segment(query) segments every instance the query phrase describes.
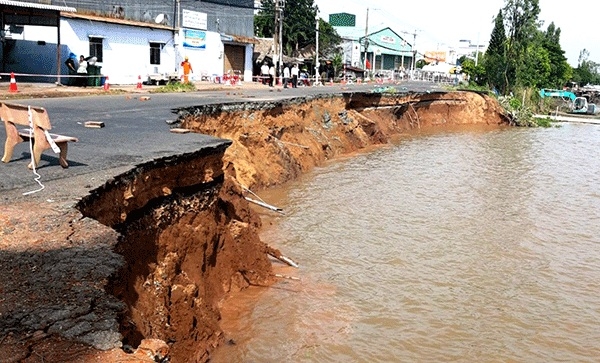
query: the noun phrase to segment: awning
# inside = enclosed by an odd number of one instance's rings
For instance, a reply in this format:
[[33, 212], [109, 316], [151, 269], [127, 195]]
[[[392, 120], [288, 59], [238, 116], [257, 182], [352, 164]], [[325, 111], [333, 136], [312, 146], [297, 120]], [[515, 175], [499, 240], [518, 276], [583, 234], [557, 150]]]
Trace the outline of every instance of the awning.
[[259, 44], [259, 40], [255, 38], [251, 37], [240, 36], [232, 35], [222, 33], [220, 34], [221, 40], [222, 42], [226, 42], [242, 44], [255, 44], [253, 45]]
[[0, 0], [0, 5], [19, 7], [34, 9], [48, 10], [66, 12], [76, 12], [76, 9], [72, 7], [62, 6], [49, 5], [37, 3], [24, 2], [8, 0]]

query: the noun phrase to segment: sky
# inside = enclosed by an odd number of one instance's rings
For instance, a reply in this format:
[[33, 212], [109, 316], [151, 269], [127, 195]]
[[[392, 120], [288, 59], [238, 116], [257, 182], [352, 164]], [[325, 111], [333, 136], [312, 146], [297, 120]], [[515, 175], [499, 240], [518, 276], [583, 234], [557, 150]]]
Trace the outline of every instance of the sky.
[[[328, 20], [329, 14], [343, 12], [356, 15], [356, 27], [365, 30], [368, 10], [368, 33], [379, 30], [388, 26], [409, 42], [413, 43], [416, 34], [416, 49], [421, 53], [427, 51], [444, 50], [450, 47], [456, 47], [460, 40], [470, 40], [473, 45], [478, 44], [483, 45], [488, 43], [494, 24], [494, 18], [505, 4], [505, 0], [429, 0], [413, 1], [391, 0], [313, 0], [319, 9], [321, 18]], [[589, 53], [589, 59], [600, 64], [600, 43], [597, 39], [595, 26], [600, 25], [600, 2], [596, 0], [563, 1], [553, 0], [539, 0], [541, 12], [539, 17], [544, 23], [542, 27], [544, 31], [551, 22], [561, 29], [560, 43], [569, 64], [576, 68], [581, 50], [586, 49]]]

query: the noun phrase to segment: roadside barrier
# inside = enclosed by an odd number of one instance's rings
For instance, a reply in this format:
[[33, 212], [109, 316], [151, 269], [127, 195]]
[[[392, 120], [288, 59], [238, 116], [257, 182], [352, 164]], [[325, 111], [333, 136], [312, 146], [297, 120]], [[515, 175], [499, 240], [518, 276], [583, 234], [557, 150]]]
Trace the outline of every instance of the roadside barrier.
[[136, 87], [136, 89], [142, 89], [142, 84], [141, 75], [138, 75], [138, 79]]
[[[58, 76], [55, 74], [41, 74], [19, 73], [12, 72], [8, 73], [0, 73], [0, 77], [9, 76], [11, 80], [17, 76], [20, 77], [20, 82], [30, 83], [59, 83], [55, 82], [59, 78], [62, 80], [77, 79], [83, 78], [90, 79], [98, 79], [98, 84], [100, 84], [102, 79], [106, 76], [100, 74], [98, 75], [84, 75], [86, 76], [78, 75], [74, 75], [62, 74]], [[23, 80], [27, 77], [36, 79], [32, 81]], [[49, 81], [40, 81], [41, 78], [49, 79]]]
[[18, 88], [16, 82], [15, 76], [13, 72], [11, 72], [10, 77], [11, 75], [10, 81], [9, 92], [13, 93], [18, 92]]
[[110, 77], [106, 76], [105, 77], [103, 88], [106, 91], [108, 91], [110, 87], [109, 82], [109, 78]]

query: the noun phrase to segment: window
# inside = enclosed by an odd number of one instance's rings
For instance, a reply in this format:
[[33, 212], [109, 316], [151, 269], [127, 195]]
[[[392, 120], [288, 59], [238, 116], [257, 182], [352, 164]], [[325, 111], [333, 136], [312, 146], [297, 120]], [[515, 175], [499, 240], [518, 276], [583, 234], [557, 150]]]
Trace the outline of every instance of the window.
[[150, 42], [150, 64], [155, 65], [160, 65], [160, 60], [161, 48], [162, 44], [160, 43], [154, 42]]
[[89, 56], [97, 58], [97, 62], [102, 62], [103, 60], [103, 38], [99, 37], [90, 37], [89, 40]]

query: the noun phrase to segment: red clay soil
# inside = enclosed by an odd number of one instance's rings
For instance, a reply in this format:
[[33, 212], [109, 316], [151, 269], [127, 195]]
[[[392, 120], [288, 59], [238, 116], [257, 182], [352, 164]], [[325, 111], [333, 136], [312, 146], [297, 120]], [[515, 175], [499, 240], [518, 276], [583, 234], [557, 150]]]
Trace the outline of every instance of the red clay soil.
[[[244, 187], [260, 189], [289, 181], [327, 160], [374, 145], [387, 143], [397, 135], [429, 132], [464, 126], [497, 128], [505, 126], [508, 120], [495, 99], [473, 92], [391, 95], [369, 94], [319, 97], [281, 102], [210, 106], [185, 109], [181, 127], [231, 140], [232, 146], [168, 164], [155, 162], [119, 175], [73, 205], [73, 195], [55, 203], [27, 203], [17, 198], [4, 198], [0, 203], [0, 335], [0, 362], [145, 362], [207, 362], [213, 349], [225, 339], [219, 325], [219, 304], [229, 294], [252, 285], [269, 285], [273, 280], [270, 255], [278, 253], [259, 240], [260, 219], [244, 198]], [[66, 188], [78, 180], [64, 180]], [[185, 175], [200, 176], [194, 180]]]
[[301, 99], [275, 103], [246, 105], [223, 112], [211, 110], [211, 106], [188, 109], [188, 114], [181, 127], [231, 140], [233, 144], [225, 152], [225, 161], [233, 164], [237, 179], [242, 185], [255, 189], [277, 185], [292, 179], [329, 159], [360, 150], [371, 145], [385, 144], [398, 135], [440, 131], [451, 128], [486, 127], [496, 128], [505, 126], [509, 123], [503, 110], [494, 98], [484, 94], [473, 92], [440, 92], [438, 93], [389, 95], [375, 94], [354, 94], [343, 97], [329, 96], [308, 100]]

